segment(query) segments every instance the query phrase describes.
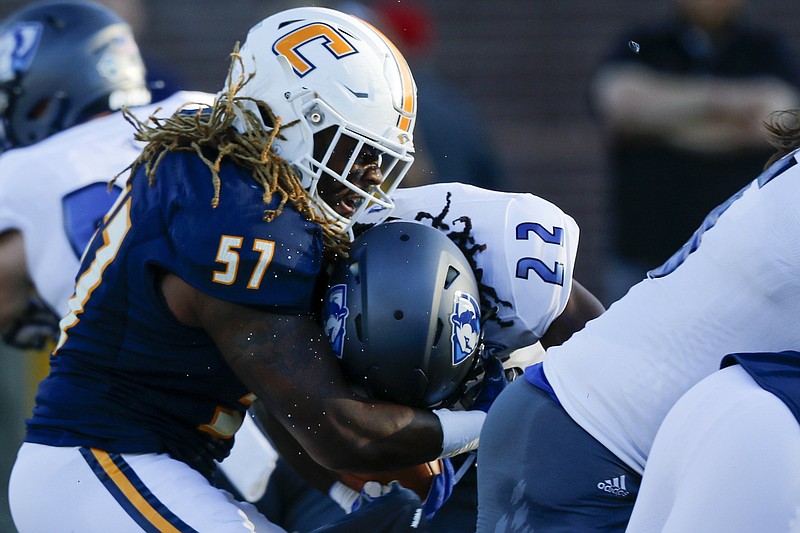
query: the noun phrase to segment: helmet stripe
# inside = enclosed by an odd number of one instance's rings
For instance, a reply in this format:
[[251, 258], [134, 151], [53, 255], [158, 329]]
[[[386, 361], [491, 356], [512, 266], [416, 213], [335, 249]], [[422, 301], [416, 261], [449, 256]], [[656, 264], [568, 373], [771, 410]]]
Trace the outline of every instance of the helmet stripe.
[[397, 127], [404, 131], [409, 132], [413, 124], [413, 119], [416, 114], [417, 103], [414, 83], [411, 71], [403, 55], [391, 41], [379, 30], [367, 22], [366, 22], [384, 41], [391, 51], [400, 74], [401, 82], [402, 97], [400, 106], [402, 113], [398, 118]]

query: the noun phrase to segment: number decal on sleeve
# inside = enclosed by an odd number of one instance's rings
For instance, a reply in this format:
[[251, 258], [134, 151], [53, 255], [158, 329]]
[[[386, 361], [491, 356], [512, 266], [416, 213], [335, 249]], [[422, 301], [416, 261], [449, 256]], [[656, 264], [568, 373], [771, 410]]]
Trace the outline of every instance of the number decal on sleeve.
[[[212, 420], [208, 423], [199, 425], [198, 429], [219, 438], [228, 439], [233, 437], [243, 423], [244, 415], [238, 411], [218, 406], [215, 410]], [[254, 394], [251, 393], [239, 399], [240, 403], [249, 408], [256, 398]]]
[[[529, 279], [529, 274], [531, 270], [545, 282], [562, 286], [564, 282], [564, 264], [556, 262], [551, 270], [544, 262], [539, 259], [530, 257], [524, 257], [517, 262], [516, 269], [516, 277], [525, 279]], [[563, 246], [563, 228], [557, 227], [553, 227], [552, 233], [538, 223], [527, 222], [519, 224], [516, 228], [516, 240], [528, 240], [531, 233], [535, 234], [539, 238], [546, 243]]]
[[202, 424], [198, 426], [199, 430], [210, 434], [218, 438], [231, 439], [242, 424], [244, 415], [241, 412], [218, 406], [212, 419], [208, 424]]
[[[220, 240], [216, 261], [225, 265], [225, 271], [214, 270], [212, 281], [224, 285], [232, 285], [237, 279], [240, 260], [239, 254], [236, 250], [241, 248], [244, 241], [243, 237], [223, 235]], [[252, 250], [260, 253], [259, 259], [248, 281], [247, 289], [258, 290], [268, 267], [274, 256], [275, 245], [274, 241], [259, 239], [254, 239]]]
[[224, 271], [214, 271], [213, 276], [213, 282], [225, 285], [230, 285], [235, 282], [238, 270], [239, 260], [239, 255], [235, 250], [241, 248], [243, 241], [242, 237], [222, 235], [221, 237], [216, 259], [217, 262], [222, 263], [227, 266]]
[[271, 241], [259, 239], [255, 239], [253, 247], [253, 250], [260, 252], [259, 260], [251, 276], [247, 286], [248, 289], [258, 290], [268, 267], [272, 260], [275, 248], [275, 243]]

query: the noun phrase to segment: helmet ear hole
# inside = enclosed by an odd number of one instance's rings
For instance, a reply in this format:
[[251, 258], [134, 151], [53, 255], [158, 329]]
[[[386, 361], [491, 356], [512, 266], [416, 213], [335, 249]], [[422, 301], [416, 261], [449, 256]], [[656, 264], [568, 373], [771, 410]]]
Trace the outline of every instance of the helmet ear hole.
[[441, 319], [437, 318], [436, 328], [434, 338], [432, 344], [433, 347], [438, 347], [444, 327], [444, 325]]
[[354, 320], [356, 332], [357, 337], [360, 342], [364, 342], [363, 330], [362, 321], [362, 315], [363, 314], [359, 313]]
[[448, 290], [455, 280], [459, 277], [460, 273], [458, 270], [451, 265], [449, 265], [444, 284], [444, 290]]
[[46, 97], [39, 100], [30, 108], [26, 115], [26, 119], [30, 120], [34, 120], [38, 119], [42, 117], [46, 114], [48, 108], [52, 101], [52, 98]]
[[274, 129], [275, 125], [273, 121], [272, 117], [267, 109], [265, 109], [263, 105], [259, 102], [258, 108], [259, 114], [261, 119], [263, 123], [267, 128]]
[[65, 21], [61, 17], [57, 17], [53, 15], [49, 15], [45, 18], [47, 23], [54, 28], [59, 29], [63, 29], [65, 26]]
[[348, 268], [349, 272], [352, 277], [353, 283], [356, 285], [360, 284], [360, 276], [359, 265], [357, 261], [355, 261], [350, 264]]

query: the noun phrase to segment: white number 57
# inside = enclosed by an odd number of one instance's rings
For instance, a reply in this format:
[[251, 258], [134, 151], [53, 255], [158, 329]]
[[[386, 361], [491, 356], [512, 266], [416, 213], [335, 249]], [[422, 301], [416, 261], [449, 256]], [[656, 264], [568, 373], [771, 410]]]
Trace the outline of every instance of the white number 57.
[[[225, 270], [215, 270], [213, 274], [213, 282], [225, 285], [231, 285], [237, 280], [240, 260], [238, 250], [242, 247], [244, 240], [241, 236], [222, 235], [220, 241], [216, 258], [217, 262], [225, 265]], [[247, 288], [254, 290], [259, 289], [265, 273], [274, 256], [275, 246], [274, 241], [259, 239], [254, 239], [252, 250], [260, 253], [259, 259], [248, 281]]]

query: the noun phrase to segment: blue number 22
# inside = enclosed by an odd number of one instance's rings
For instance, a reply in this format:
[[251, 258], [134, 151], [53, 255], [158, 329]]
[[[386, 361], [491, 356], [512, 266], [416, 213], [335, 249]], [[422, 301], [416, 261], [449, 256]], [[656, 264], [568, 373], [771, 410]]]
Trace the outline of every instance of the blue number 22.
[[[529, 273], [532, 270], [545, 282], [562, 286], [564, 281], [564, 264], [556, 262], [552, 270], [539, 259], [528, 257], [524, 257], [517, 262], [516, 269], [516, 277], [526, 279], [528, 279]], [[517, 224], [516, 231], [516, 240], [528, 240], [530, 233], [534, 233], [546, 243], [563, 246], [563, 228], [558, 227], [554, 227], [552, 232], [545, 229], [541, 224], [528, 222]]]

